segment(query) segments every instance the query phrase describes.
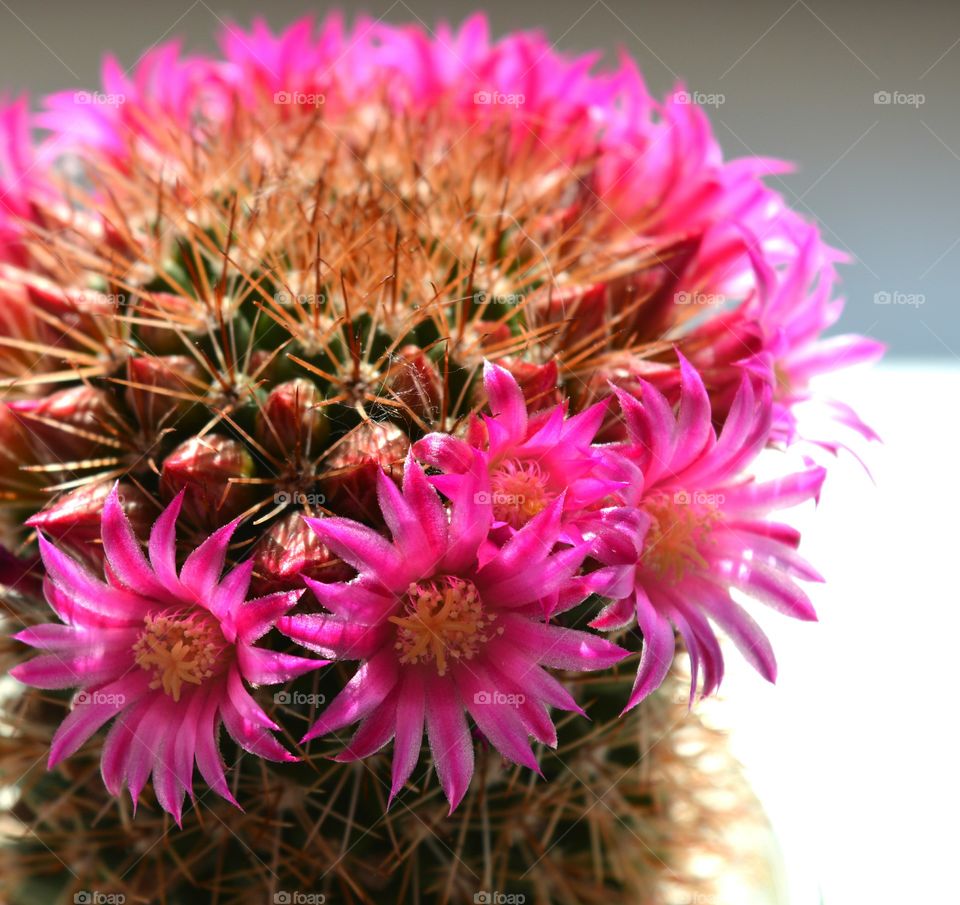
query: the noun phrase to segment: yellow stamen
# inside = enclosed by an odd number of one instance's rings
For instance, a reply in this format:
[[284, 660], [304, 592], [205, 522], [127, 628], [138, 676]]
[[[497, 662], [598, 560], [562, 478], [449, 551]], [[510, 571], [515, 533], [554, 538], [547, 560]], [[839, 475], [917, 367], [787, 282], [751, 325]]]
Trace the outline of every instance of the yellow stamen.
[[135, 661], [141, 667], [154, 675], [149, 688], [161, 688], [176, 701], [180, 700], [184, 683], [198, 685], [218, 672], [222, 664], [221, 656], [227, 644], [216, 620], [204, 610], [193, 609], [188, 611], [180, 610], [145, 617], [145, 626], [134, 646]]
[[722, 517], [715, 499], [707, 495], [679, 492], [675, 494], [659, 494], [644, 503], [643, 508], [652, 519], [646, 538], [642, 559], [643, 566], [657, 574], [662, 579], [674, 584], [682, 580], [691, 570], [708, 568], [708, 563], [703, 554], [704, 548], [712, 542], [710, 535], [715, 524]]
[[485, 616], [478, 592], [471, 582], [453, 576], [419, 584], [411, 584], [406, 595], [405, 615], [389, 617], [397, 627], [396, 649], [400, 652], [400, 661], [404, 665], [434, 660], [439, 676], [446, 675], [448, 658], [468, 660], [473, 658], [490, 636], [487, 631], [495, 620], [494, 616]]
[[518, 530], [547, 507], [553, 496], [547, 488], [547, 478], [535, 462], [519, 462], [515, 460], [507, 460], [491, 477], [492, 500], [494, 517], [499, 521], [505, 522]]

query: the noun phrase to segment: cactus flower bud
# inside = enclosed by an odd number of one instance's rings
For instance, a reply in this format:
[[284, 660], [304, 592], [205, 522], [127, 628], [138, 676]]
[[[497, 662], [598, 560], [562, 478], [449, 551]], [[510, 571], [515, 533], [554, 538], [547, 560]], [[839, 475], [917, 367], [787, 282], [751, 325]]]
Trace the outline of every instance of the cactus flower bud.
[[330, 582], [347, 580], [355, 574], [352, 569], [335, 556], [303, 520], [299, 512], [289, 512], [273, 524], [258, 544], [254, 551], [255, 591], [258, 595], [287, 590], [297, 590], [303, 587], [301, 575], [320, 581]]
[[187, 489], [183, 509], [191, 523], [212, 529], [239, 515], [255, 501], [251, 486], [236, 482], [230, 479], [250, 477], [254, 472], [254, 462], [246, 448], [237, 441], [220, 435], [207, 435], [202, 437], [192, 437], [175, 448], [163, 462], [160, 486], [164, 499], [169, 502], [182, 489]]
[[329, 423], [321, 405], [322, 396], [316, 385], [308, 379], [298, 378], [278, 385], [269, 394], [257, 419], [256, 431], [258, 440], [269, 450], [283, 457], [298, 460], [318, 457], [329, 430]]
[[402, 463], [410, 444], [407, 435], [397, 426], [388, 422], [382, 423], [367, 421], [360, 425], [338, 443], [324, 463], [327, 474], [320, 483], [326, 498], [326, 507], [338, 513], [345, 513], [360, 520], [377, 523], [380, 517], [376, 494], [376, 476], [380, 469], [399, 480], [402, 469]]

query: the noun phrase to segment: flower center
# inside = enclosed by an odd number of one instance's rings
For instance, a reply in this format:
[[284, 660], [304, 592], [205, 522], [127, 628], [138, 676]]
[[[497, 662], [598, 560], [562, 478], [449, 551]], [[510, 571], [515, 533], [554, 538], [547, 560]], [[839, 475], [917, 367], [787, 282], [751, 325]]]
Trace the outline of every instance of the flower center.
[[516, 529], [521, 528], [549, 504], [553, 495], [547, 488], [547, 477], [535, 462], [522, 463], [515, 460], [508, 460], [491, 476], [492, 504], [494, 518], [510, 525]]
[[714, 525], [722, 516], [712, 495], [681, 491], [673, 494], [657, 494], [643, 504], [643, 509], [651, 518], [642, 556], [642, 565], [662, 579], [674, 584], [682, 580], [691, 570], [709, 568], [702, 551], [711, 541], [710, 536]]
[[188, 610], [175, 610], [145, 617], [145, 626], [134, 646], [135, 662], [143, 669], [154, 674], [150, 686], [154, 689], [161, 688], [176, 701], [180, 700], [183, 684], [199, 685], [217, 672], [222, 665], [221, 657], [227, 645], [219, 625], [212, 615], [201, 609], [196, 608]]
[[400, 652], [399, 662], [407, 664], [435, 661], [438, 675], [446, 675], [449, 657], [455, 660], [470, 660], [477, 654], [481, 645], [489, 639], [488, 630], [497, 617], [485, 615], [476, 587], [469, 581], [450, 576], [408, 586], [403, 614], [389, 618], [397, 627], [395, 648]]

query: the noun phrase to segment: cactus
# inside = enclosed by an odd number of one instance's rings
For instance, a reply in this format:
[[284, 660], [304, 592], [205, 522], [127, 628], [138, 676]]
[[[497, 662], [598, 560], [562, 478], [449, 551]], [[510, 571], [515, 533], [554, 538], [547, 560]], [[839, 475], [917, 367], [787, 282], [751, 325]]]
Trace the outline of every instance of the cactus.
[[[453, 497], [435, 436], [481, 443], [510, 410], [492, 386], [514, 387], [535, 426], [606, 408], [586, 441], [619, 501], [638, 518], [586, 531], [635, 556], [626, 563], [584, 546], [581, 605], [540, 615], [553, 626], [603, 629], [630, 654], [602, 673], [555, 672], [589, 722], [570, 712], [558, 718], [556, 747], [535, 744], [542, 779], [508, 760], [480, 728], [474, 728], [475, 774], [452, 815], [426, 755], [392, 803], [389, 753], [344, 763], [330, 742], [297, 742], [351, 679], [342, 662], [254, 694], [298, 763], [269, 763], [222, 739], [230, 793], [243, 810], [201, 785], [181, 822], [146, 794], [137, 805], [109, 794], [96, 774], [103, 751], [99, 735], [49, 773], [44, 766], [52, 735], [72, 705], [67, 692], [2, 684], [0, 897], [9, 902], [524, 902], [703, 902], [750, 859], [737, 849], [732, 827], [763, 828], [763, 819], [716, 732], [689, 705], [718, 684], [723, 665], [703, 615], [633, 611], [623, 577], [668, 589], [702, 566], [720, 509], [673, 511], [668, 492], [694, 497], [709, 485], [656, 483], [646, 428], [660, 410], [659, 430], [703, 437], [703, 459], [744, 423], [743, 448], [788, 447], [803, 440], [793, 402], [807, 398], [808, 354], [835, 311], [830, 296], [835, 253], [760, 180], [765, 164], [724, 164], [697, 108], [673, 98], [656, 105], [630, 64], [601, 75], [526, 35], [489, 46], [482, 18], [433, 40], [418, 30], [361, 24], [348, 38], [333, 18], [315, 39], [304, 22], [276, 38], [261, 24], [244, 40], [229, 32], [223, 62], [153, 50], [130, 81], [106, 65], [106, 94], [50, 98], [40, 120], [53, 141], [45, 156], [31, 147], [22, 103], [2, 110], [3, 138], [17, 152], [0, 159], [0, 387], [0, 567], [3, 675], [27, 659], [12, 634], [48, 620], [38, 535], [94, 574], [115, 581], [101, 538], [101, 517], [116, 499], [142, 545], [165, 506], [178, 506], [177, 561], [235, 519], [226, 565], [252, 561], [252, 595], [301, 594], [294, 619], [324, 612], [323, 587], [354, 580], [358, 567], [321, 528], [333, 516], [388, 534], [385, 481], [406, 487], [412, 466]], [[769, 679], [775, 666], [751, 623], [716, 606], [709, 612]], [[496, 545], [558, 508], [546, 498], [496, 521]], [[690, 659], [650, 666], [655, 635], [672, 657], [675, 630]], [[813, 618], [802, 592], [777, 584], [791, 614]], [[816, 577], [798, 558], [769, 554], [794, 577]], [[276, 654], [303, 653], [285, 633], [264, 640]], [[755, 549], [769, 552], [788, 529], [774, 524]], [[850, 360], [876, 355], [875, 343], [854, 340]], [[494, 474], [514, 488], [540, 472]], [[818, 469], [795, 495], [812, 496], [824, 478]], [[606, 490], [585, 508], [594, 515], [611, 507]]]

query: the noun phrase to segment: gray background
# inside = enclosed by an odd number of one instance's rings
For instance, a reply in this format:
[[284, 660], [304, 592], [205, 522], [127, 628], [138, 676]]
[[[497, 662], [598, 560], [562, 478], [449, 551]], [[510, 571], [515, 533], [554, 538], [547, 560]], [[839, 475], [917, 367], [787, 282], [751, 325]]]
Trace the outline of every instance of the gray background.
[[[625, 0], [493, 0], [485, 3], [495, 34], [522, 27], [542, 27], [559, 48], [572, 51], [604, 50], [611, 62], [622, 45], [638, 60], [652, 88], [660, 95], [682, 78], [690, 91], [724, 95], [724, 102], [709, 113], [727, 157], [756, 153], [795, 160], [798, 171], [777, 181], [794, 206], [819, 220], [828, 239], [855, 259], [844, 271], [844, 292], [849, 302], [839, 329], [869, 333], [890, 343], [892, 355], [960, 358], [960, 335], [955, 276], [960, 260], [960, 123], [956, 110], [960, 71], [960, 3], [830, 2], [823, 0], [632, 2]], [[98, 86], [99, 56], [110, 50], [129, 66], [151, 45], [181, 34], [190, 49], [213, 49], [215, 33], [230, 19], [245, 25], [261, 11], [275, 27], [307, 12], [324, 13], [328, 7], [285, 0], [257, 3], [244, 0], [189, 0], [151, 4], [97, 0], [62, 2], [0, 0], [0, 93], [40, 93], [55, 89]], [[431, 26], [441, 16], [457, 22], [474, 7], [459, 0], [396, 0], [343, 9], [350, 16], [361, 10], [393, 22], [420, 21]], [[875, 103], [874, 94], [881, 91], [923, 95], [919, 105]], [[877, 293], [918, 296], [919, 304], [876, 304]]]

